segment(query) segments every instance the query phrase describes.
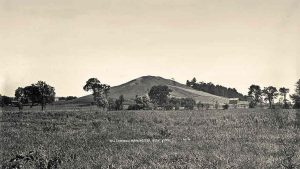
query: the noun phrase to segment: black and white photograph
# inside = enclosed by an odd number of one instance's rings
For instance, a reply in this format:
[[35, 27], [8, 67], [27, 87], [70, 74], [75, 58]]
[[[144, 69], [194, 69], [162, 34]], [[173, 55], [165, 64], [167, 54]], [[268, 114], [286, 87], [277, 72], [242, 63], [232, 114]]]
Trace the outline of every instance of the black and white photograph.
[[0, 0], [0, 169], [300, 169], [300, 0]]

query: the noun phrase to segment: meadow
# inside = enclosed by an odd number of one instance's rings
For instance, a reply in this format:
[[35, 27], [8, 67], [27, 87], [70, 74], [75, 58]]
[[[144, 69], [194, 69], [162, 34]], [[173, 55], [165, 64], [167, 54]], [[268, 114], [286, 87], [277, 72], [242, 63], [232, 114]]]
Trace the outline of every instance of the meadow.
[[222, 110], [164, 111], [156, 111], [152, 110], [146, 111], [115, 111], [103, 112], [95, 108], [70, 108], [66, 107], [59, 109], [49, 109], [44, 111], [27, 109], [20, 112], [16, 110], [2, 110], [0, 120], [0, 163], [2, 168], [78, 168], [82, 169], [111, 168], [203, 168], [209, 169], [232, 168], [300, 168], [300, 112], [295, 110], [237, 109]]

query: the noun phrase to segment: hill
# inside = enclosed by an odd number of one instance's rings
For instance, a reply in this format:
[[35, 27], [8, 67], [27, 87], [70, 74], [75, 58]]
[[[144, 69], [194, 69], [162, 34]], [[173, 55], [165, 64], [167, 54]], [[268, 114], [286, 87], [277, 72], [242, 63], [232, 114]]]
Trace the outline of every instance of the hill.
[[[159, 85], [166, 85], [172, 90], [171, 95], [171, 97], [183, 98], [187, 98], [189, 97], [194, 98], [197, 102], [208, 103], [215, 103], [216, 101], [219, 103], [228, 103], [228, 98], [218, 96], [201, 91], [198, 91], [192, 88], [185, 85], [172, 80], [163, 78], [158, 76], [142, 76], [142, 77], [135, 79], [121, 85], [117, 86], [111, 87], [109, 95], [110, 98], [117, 98], [121, 95], [124, 95], [125, 100], [134, 100], [136, 96], [137, 95], [141, 96], [147, 94], [150, 90], [152, 86]], [[93, 101], [93, 97], [92, 95], [88, 95], [79, 98], [72, 101], [72, 103], [89, 103]]]

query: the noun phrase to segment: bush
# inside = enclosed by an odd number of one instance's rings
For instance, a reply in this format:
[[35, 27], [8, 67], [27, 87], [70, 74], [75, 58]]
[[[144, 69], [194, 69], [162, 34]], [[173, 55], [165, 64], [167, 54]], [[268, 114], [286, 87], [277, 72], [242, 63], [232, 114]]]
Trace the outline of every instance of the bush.
[[295, 102], [295, 104], [293, 106], [294, 109], [300, 109], [300, 102]]
[[194, 99], [190, 98], [182, 98], [181, 101], [181, 106], [187, 108], [185, 109], [193, 110], [195, 105], [196, 105], [196, 103]]
[[135, 104], [131, 105], [129, 105], [128, 108], [128, 110], [139, 110], [143, 109], [141, 105]]
[[114, 100], [111, 98], [109, 98], [108, 101], [108, 110], [113, 111], [111, 110], [116, 110], [117, 108], [117, 106], [115, 100]]
[[171, 104], [168, 104], [164, 105], [165, 110], [173, 110], [174, 106]]
[[228, 106], [230, 105], [226, 104], [222, 106], [224, 111], [225, 110], [226, 110], [230, 107]]
[[7, 106], [11, 104], [12, 104], [12, 98], [5, 96], [1, 96], [0, 94], [0, 106], [2, 107]]
[[198, 110], [203, 109], [205, 106], [206, 105], [200, 102], [198, 102], [197, 105]]
[[289, 109], [290, 107], [291, 106], [287, 103], [284, 103], [282, 107], [284, 109]]

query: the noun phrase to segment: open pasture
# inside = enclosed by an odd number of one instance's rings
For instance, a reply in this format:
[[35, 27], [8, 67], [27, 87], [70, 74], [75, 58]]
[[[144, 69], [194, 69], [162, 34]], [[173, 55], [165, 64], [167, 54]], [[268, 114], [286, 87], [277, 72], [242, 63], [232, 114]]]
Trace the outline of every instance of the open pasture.
[[[64, 108], [55, 110], [53, 109], [42, 112], [38, 110], [25, 110], [21, 112], [13, 110], [1, 112], [0, 123], [0, 163], [2, 168], [8, 168], [22, 163], [24, 168], [80, 168], [203, 168], [300, 168], [300, 112], [293, 110], [232, 109], [228, 110], [180, 111], [122, 111], [102, 112], [93, 108], [72, 109]], [[33, 157], [27, 161], [16, 159], [18, 155], [24, 157]]]

